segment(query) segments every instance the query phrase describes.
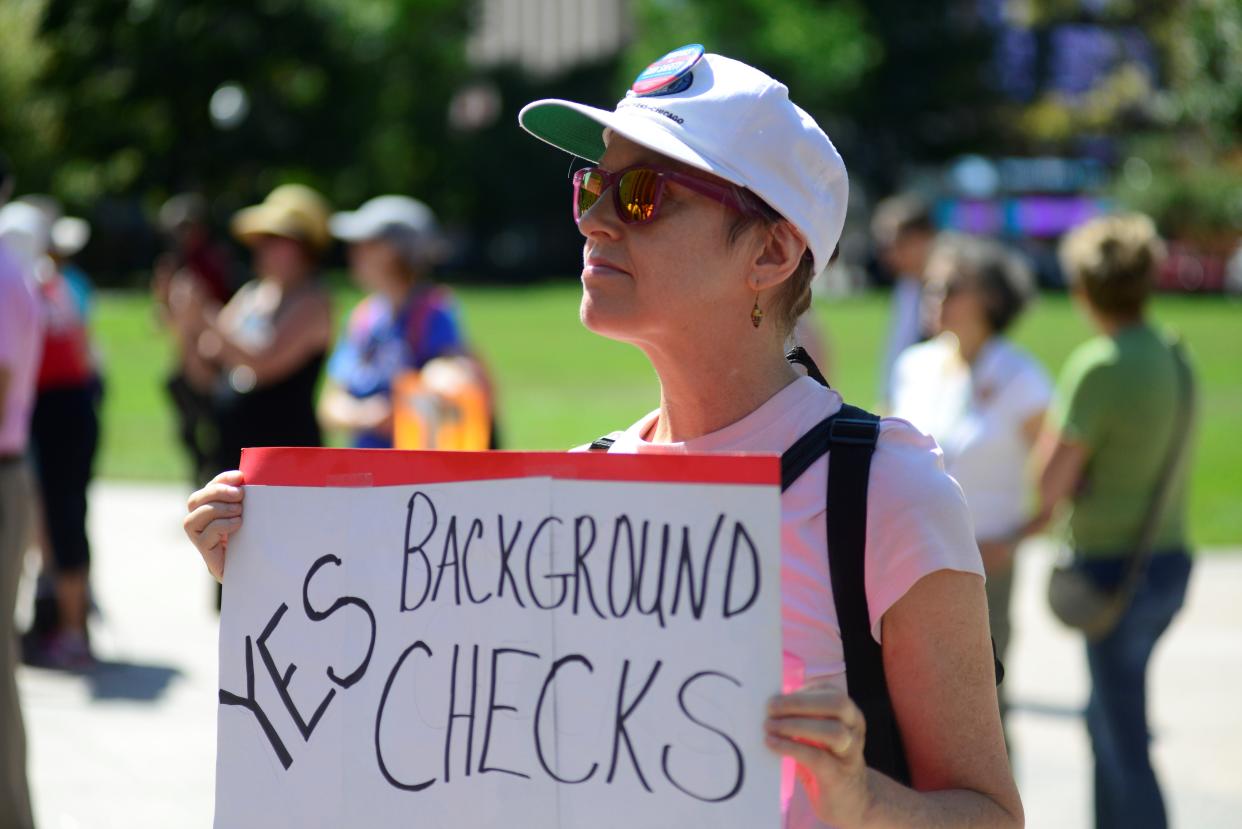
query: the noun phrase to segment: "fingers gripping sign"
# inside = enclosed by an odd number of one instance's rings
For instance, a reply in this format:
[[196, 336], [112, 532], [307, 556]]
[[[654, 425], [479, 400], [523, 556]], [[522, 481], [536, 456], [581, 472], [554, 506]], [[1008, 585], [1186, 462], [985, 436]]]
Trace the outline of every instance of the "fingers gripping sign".
[[820, 820], [831, 825], [850, 826], [858, 824], [867, 813], [870, 800], [869, 773], [864, 759], [865, 725], [863, 714], [843, 690], [824, 681], [810, 683], [794, 693], [777, 696], [770, 700], [765, 725], [767, 745], [774, 751], [795, 760], [798, 776]]
[[240, 528], [242, 522], [243, 490], [244, 478], [240, 471], [234, 470], [221, 473], [201, 489], [194, 492], [187, 501], [187, 514], [183, 522], [184, 531], [199, 552], [212, 575], [219, 581], [223, 580], [228, 538]]

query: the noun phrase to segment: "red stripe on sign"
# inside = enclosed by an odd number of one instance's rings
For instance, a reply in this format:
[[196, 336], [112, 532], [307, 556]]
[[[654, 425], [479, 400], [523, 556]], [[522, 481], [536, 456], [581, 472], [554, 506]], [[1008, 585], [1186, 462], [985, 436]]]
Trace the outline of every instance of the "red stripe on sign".
[[242, 450], [241, 466], [247, 485], [332, 487], [386, 486], [537, 477], [604, 481], [780, 485], [780, 457], [766, 454], [611, 454], [600, 452], [472, 452], [262, 447]]

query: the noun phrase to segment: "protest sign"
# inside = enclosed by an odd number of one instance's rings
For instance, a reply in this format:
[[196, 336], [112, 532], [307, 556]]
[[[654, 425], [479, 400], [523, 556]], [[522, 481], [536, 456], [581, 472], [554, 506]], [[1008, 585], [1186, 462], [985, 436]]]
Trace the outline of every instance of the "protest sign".
[[769, 456], [608, 455], [600, 453], [473, 453], [298, 449], [246, 450], [245, 523], [229, 543], [221, 622], [216, 827], [759, 827], [779, 825], [779, 761], [763, 745], [764, 702], [781, 688], [779, 461]]

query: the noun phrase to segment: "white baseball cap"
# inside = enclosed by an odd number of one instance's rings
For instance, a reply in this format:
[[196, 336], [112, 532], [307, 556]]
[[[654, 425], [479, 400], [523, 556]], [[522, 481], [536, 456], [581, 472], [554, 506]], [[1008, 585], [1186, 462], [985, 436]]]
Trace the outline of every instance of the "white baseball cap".
[[844, 222], [848, 195], [848, 175], [843, 161], [827, 135], [806, 112], [789, 100], [787, 87], [747, 64], [715, 54], [704, 54], [703, 47], [694, 43], [671, 52], [646, 68], [613, 112], [559, 99], [538, 100], [525, 106], [518, 115], [521, 126], [537, 138], [575, 155], [596, 163], [605, 151], [604, 132], [610, 130], [654, 151], [751, 190], [790, 222], [805, 237], [817, 271], [826, 266], [839, 240]]
[[382, 239], [394, 245], [411, 265], [422, 265], [436, 260], [443, 255], [445, 244], [433, 212], [425, 203], [416, 199], [399, 195], [384, 195], [369, 200], [354, 211], [340, 212], [333, 215], [329, 222], [333, 235], [342, 240], [352, 242]]
[[47, 254], [50, 243], [51, 226], [45, 213], [34, 205], [21, 201], [13, 201], [0, 208], [0, 244], [6, 245], [19, 259], [24, 267], [32, 267]]

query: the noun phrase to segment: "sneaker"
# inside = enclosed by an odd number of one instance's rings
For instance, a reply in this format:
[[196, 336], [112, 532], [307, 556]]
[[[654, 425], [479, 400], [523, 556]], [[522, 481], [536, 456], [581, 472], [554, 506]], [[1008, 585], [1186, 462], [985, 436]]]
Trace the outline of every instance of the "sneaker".
[[91, 652], [88, 640], [83, 633], [71, 631], [61, 631], [47, 640], [41, 654], [41, 664], [52, 669], [71, 671], [88, 671], [96, 666], [96, 661]]

